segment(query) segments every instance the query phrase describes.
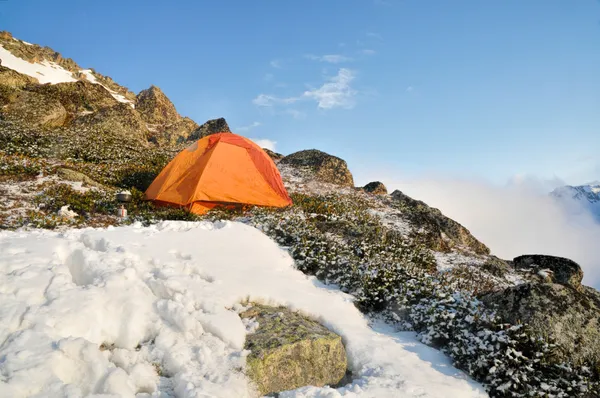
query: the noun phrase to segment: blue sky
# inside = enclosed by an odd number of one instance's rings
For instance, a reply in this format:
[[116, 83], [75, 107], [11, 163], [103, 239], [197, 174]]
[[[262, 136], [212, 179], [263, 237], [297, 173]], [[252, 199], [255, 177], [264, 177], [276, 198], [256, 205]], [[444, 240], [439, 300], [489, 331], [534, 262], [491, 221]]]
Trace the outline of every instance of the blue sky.
[[136, 93], [154, 83], [172, 99], [180, 113], [201, 123], [210, 118], [225, 116], [235, 133], [276, 141], [278, 152], [286, 153], [315, 147], [346, 159], [360, 184], [378, 173], [414, 177], [433, 174], [463, 178], [481, 178], [500, 184], [523, 175], [547, 180], [558, 178], [574, 184], [600, 179], [600, 2], [593, 0], [561, 0], [443, 1], [413, 0], [197, 1], [107, 1], [103, 2], [0, 0], [0, 28], [11, 32], [18, 38], [52, 48], [82, 65], [110, 76]]

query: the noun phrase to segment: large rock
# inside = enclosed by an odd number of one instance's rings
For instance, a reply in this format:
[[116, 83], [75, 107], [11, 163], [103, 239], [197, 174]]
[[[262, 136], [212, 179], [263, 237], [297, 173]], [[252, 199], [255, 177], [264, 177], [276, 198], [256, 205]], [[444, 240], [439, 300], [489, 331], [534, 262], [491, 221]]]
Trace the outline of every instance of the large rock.
[[231, 131], [225, 119], [223, 118], [216, 119], [212, 119], [208, 121], [199, 127], [191, 133], [188, 137], [188, 141], [195, 141], [210, 135], [223, 132], [231, 132]]
[[72, 124], [72, 129], [85, 129], [95, 131], [101, 134], [104, 132], [109, 132], [113, 135], [120, 135], [128, 139], [132, 138], [142, 142], [146, 142], [148, 131], [145, 123], [140, 116], [129, 104], [123, 103], [118, 103], [117, 105], [107, 108], [103, 108], [96, 112], [79, 117], [74, 120]]
[[240, 314], [242, 318], [253, 318], [259, 325], [255, 332], [247, 335], [245, 349], [252, 351], [247, 358], [247, 374], [256, 384], [260, 393], [264, 395], [311, 385], [315, 386], [334, 385], [341, 381], [346, 374], [347, 366], [346, 353], [341, 338], [318, 323], [283, 307], [272, 307], [261, 305], [256, 305]]
[[600, 293], [590, 288], [583, 287], [579, 291], [572, 287], [554, 283], [526, 283], [497, 292], [491, 293], [481, 297], [482, 301], [491, 306], [495, 307], [499, 316], [506, 322], [514, 324], [520, 322], [530, 325], [533, 331], [540, 336], [547, 336], [552, 338], [556, 341], [560, 348], [556, 358], [556, 362], [567, 360], [571, 361], [577, 365], [589, 363], [600, 371]]
[[401, 209], [403, 214], [419, 233], [418, 237], [428, 248], [438, 251], [449, 251], [454, 248], [463, 249], [479, 254], [488, 255], [490, 252], [489, 248], [472, 236], [468, 229], [467, 229], [457, 222], [443, 215], [440, 210], [431, 207], [423, 202], [411, 198], [397, 189], [391, 194], [394, 204]]
[[309, 170], [313, 173], [317, 180], [321, 182], [329, 183], [346, 187], [354, 187], [353, 177], [347, 166], [347, 164], [344, 160], [321, 151], [312, 149], [314, 150], [305, 150], [293, 153], [281, 159], [280, 163]]
[[572, 287], [577, 290], [582, 290], [583, 271], [579, 265], [573, 261], [565, 258], [545, 255], [525, 255], [517, 257], [513, 261], [513, 266], [521, 270], [532, 271], [545, 277], [548, 281], [561, 284]]
[[284, 155], [275, 152], [267, 148], [262, 148], [269, 156], [272, 160], [276, 163], [281, 160], [284, 156]]
[[178, 143], [185, 142], [191, 133], [199, 127], [191, 118], [184, 117], [172, 124], [164, 127], [149, 126], [149, 141], [153, 142], [159, 145], [174, 145]]
[[157, 86], [151, 86], [150, 88], [142, 91], [137, 95], [136, 104], [136, 109], [140, 114], [142, 118], [146, 123], [160, 126], [164, 126], [172, 124], [178, 121], [181, 117], [177, 112], [174, 105], [162, 91]]
[[15, 95], [12, 101], [3, 107], [0, 111], [0, 116], [6, 120], [20, 123], [24, 125], [48, 128], [63, 126], [66, 123], [68, 115], [66, 110], [58, 100], [49, 98], [39, 93], [28, 91], [18, 91]]
[[8, 68], [0, 65], [0, 86], [6, 86], [16, 88], [20, 88], [24, 87], [29, 84], [38, 83], [36, 79], [27, 75], [22, 74], [18, 72]]
[[369, 193], [375, 194], [378, 195], [384, 195], [388, 194], [387, 189], [383, 183], [378, 181], [374, 181], [367, 184], [363, 187], [363, 190]]
[[84, 174], [68, 168], [63, 167], [56, 169], [56, 174], [63, 179], [69, 181], [77, 182], [81, 182], [85, 185], [98, 188], [105, 188], [103, 185], [90, 178], [90, 177]]

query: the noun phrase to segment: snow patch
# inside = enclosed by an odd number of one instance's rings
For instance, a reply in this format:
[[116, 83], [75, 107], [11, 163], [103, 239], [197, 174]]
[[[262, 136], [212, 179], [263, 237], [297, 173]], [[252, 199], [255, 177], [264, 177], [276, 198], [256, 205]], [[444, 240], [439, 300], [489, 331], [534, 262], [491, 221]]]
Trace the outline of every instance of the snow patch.
[[73, 76], [71, 72], [63, 68], [54, 62], [44, 61], [40, 63], [32, 63], [15, 56], [1, 45], [0, 46], [0, 58], [2, 61], [2, 65], [18, 72], [35, 78], [42, 84], [51, 83], [49, 84], [54, 84], [66, 82], [73, 82], [77, 81]]
[[96, 78], [93, 74], [92, 70], [88, 69], [79, 71], [86, 77], [86, 79], [94, 84], [98, 84], [105, 88], [117, 101], [123, 103], [127, 103], [135, 109], [135, 104], [130, 100], [129, 100], [124, 96], [116, 92], [101, 84]]
[[165, 221], [149, 227], [137, 223], [126, 227], [70, 230], [62, 232], [34, 230], [30, 231], [0, 232], [0, 344], [2, 374], [0, 378], [0, 396], [82, 396], [90, 394], [109, 394], [132, 397], [140, 392], [165, 397], [251, 397], [255, 395], [243, 373], [247, 351], [243, 350], [244, 337], [257, 326], [239, 318], [240, 303], [246, 298], [267, 304], [284, 305], [312, 316], [343, 337], [354, 378], [352, 383], [341, 388], [307, 387], [284, 393], [284, 397], [485, 397], [484, 389], [454, 367], [444, 355], [417, 342], [415, 335], [371, 328], [368, 319], [353, 305], [353, 297], [325, 285], [295, 269], [291, 257], [257, 229], [235, 222], [201, 223]]

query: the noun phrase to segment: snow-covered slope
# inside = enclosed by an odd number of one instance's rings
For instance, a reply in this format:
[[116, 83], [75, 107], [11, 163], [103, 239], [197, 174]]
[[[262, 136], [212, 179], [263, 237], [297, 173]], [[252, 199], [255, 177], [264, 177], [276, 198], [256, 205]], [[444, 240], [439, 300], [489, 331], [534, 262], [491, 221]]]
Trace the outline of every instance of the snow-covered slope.
[[[42, 84], [56, 84], [60, 83], [73, 82], [77, 81], [72, 72], [51, 61], [46, 60], [36, 63], [29, 62], [14, 55], [0, 44], [0, 60], [2, 60], [2, 66], [9, 68], [23, 74], [36, 78]], [[122, 95], [112, 90], [98, 82], [91, 70], [88, 69], [79, 71], [86, 79], [92, 83], [101, 85], [110, 92], [110, 93], [117, 101], [130, 104], [133, 108], [134, 104], [133, 101], [127, 99]], [[28, 45], [32, 44], [24, 43]]]
[[33, 231], [0, 232], [0, 393], [2, 397], [103, 395], [129, 397], [199, 397], [249, 397], [253, 394], [244, 375], [236, 369], [243, 368], [246, 329], [236, 311], [241, 309], [239, 303], [246, 298], [272, 304], [282, 304], [312, 315], [343, 337], [354, 376], [353, 383], [339, 389], [307, 387], [280, 395], [287, 397], [486, 397], [482, 388], [452, 366], [442, 354], [417, 342], [412, 333], [395, 333], [371, 327], [365, 317], [352, 304], [350, 296], [323, 286], [316, 280], [295, 269], [289, 255], [258, 230], [240, 223], [209, 223], [163, 222], [150, 227], [138, 225], [104, 229], [67, 230], [63, 232]]
[[71, 72], [63, 68], [54, 62], [44, 61], [40, 63], [32, 63], [17, 57], [0, 45], [0, 58], [2, 61], [2, 66], [12, 69], [18, 72], [35, 78], [42, 84], [48, 83], [53, 84], [68, 82], [74, 82], [78, 80], [73, 77]]
[[600, 223], [600, 182], [596, 181], [586, 185], [576, 186], [566, 186], [558, 188], [551, 192], [551, 195], [565, 205], [568, 206], [570, 210], [575, 211], [582, 210], [589, 211]]

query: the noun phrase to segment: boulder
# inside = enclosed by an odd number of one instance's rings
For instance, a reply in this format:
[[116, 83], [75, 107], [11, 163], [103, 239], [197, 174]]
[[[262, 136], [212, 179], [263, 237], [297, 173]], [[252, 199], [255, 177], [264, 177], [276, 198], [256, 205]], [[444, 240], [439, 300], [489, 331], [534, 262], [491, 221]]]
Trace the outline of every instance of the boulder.
[[456, 248], [461, 248], [473, 252], [477, 254], [486, 255], [490, 253], [489, 248], [472, 236], [468, 229], [467, 229], [457, 222], [443, 215], [441, 211], [431, 207], [423, 202], [411, 198], [397, 189], [391, 195], [393, 200], [393, 204], [401, 210], [404, 217], [414, 226], [416, 231], [420, 231], [418, 238], [423, 243], [429, 248], [438, 251], [446, 252]]
[[21, 88], [29, 84], [38, 83], [37, 79], [20, 73], [6, 67], [0, 66], [0, 86], [5, 86], [15, 88]]
[[136, 109], [140, 114], [141, 118], [147, 123], [155, 125], [166, 126], [177, 122], [181, 117], [177, 112], [174, 105], [162, 91], [154, 85], [149, 88], [140, 92], [136, 98]]
[[347, 166], [347, 164], [344, 160], [321, 151], [312, 149], [314, 150], [305, 150], [293, 153], [281, 159], [280, 163], [292, 166], [298, 168], [302, 168], [310, 171], [318, 181], [337, 185], [345, 187], [354, 187], [353, 177]]
[[56, 172], [58, 176], [65, 180], [70, 181], [77, 182], [81, 182], [87, 185], [98, 188], [105, 188], [103, 185], [95, 181], [86, 175], [84, 174], [68, 168], [60, 167], [62, 168], [58, 168]]
[[559, 362], [567, 360], [579, 365], [586, 363], [596, 367], [600, 366], [600, 293], [591, 288], [583, 287], [579, 290], [567, 285], [552, 283], [527, 283], [508, 288], [502, 291], [490, 293], [481, 297], [482, 301], [495, 309], [503, 321], [514, 324], [521, 322], [529, 325], [534, 333], [554, 339], [559, 347], [555, 361]]
[[532, 271], [548, 279], [548, 282], [556, 283], [572, 287], [577, 290], [582, 290], [583, 271], [579, 265], [572, 260], [560, 257], [545, 255], [523, 255], [513, 259], [513, 266], [518, 269]]
[[367, 184], [363, 187], [363, 190], [369, 193], [375, 194], [378, 195], [385, 195], [388, 193], [386, 188], [384, 184], [378, 181], [374, 181]]
[[227, 123], [224, 118], [219, 118], [210, 120], [205, 123], [192, 132], [188, 137], [188, 141], [194, 141], [205, 137], [214, 134], [224, 132], [231, 132]]
[[260, 393], [265, 395], [310, 385], [314, 386], [335, 385], [343, 379], [347, 370], [347, 361], [345, 349], [340, 337], [315, 321], [305, 317], [284, 307], [273, 307], [262, 305], [255, 305], [239, 315], [243, 318], [254, 319], [258, 324], [258, 328], [247, 336], [245, 348], [251, 352], [247, 358], [246, 373], [257, 386]]

